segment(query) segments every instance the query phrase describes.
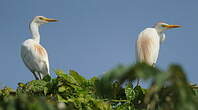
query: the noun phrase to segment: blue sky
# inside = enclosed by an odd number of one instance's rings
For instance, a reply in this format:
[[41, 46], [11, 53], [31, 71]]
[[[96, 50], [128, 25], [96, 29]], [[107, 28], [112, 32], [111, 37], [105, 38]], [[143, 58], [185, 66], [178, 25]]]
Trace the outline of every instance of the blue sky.
[[0, 38], [1, 36], [0, 45], [0, 64], [1, 72], [0, 83], [1, 87], [6, 85], [11, 87], [16, 88], [18, 82], [27, 82], [35, 78], [33, 76], [30, 72], [24, 65], [20, 57], [20, 46], [23, 41], [31, 37], [28, 25], [34, 16], [40, 15], [60, 20], [60, 22], [46, 24], [40, 27], [41, 43], [48, 51], [52, 76], [55, 76], [52, 70], [59, 69], [67, 71], [72, 68], [77, 71], [82, 75], [88, 78], [100, 75], [104, 72], [119, 64], [131, 64], [135, 62], [135, 42], [139, 33], [146, 27], [150, 27], [158, 21], [164, 21], [170, 24], [178, 24], [184, 26], [179, 29], [168, 30], [166, 33], [166, 40], [161, 47], [160, 53], [157, 65], [162, 69], [166, 69], [169, 64], [176, 63], [183, 65], [184, 68], [190, 81], [194, 83], [198, 83], [197, 64], [197, 58], [198, 54], [197, 50], [198, 42], [197, 28], [198, 20], [197, 8], [198, 1], [194, 0], [189, 1], [181, 0], [101, 0], [23, 0], [1, 0], [0, 9]]

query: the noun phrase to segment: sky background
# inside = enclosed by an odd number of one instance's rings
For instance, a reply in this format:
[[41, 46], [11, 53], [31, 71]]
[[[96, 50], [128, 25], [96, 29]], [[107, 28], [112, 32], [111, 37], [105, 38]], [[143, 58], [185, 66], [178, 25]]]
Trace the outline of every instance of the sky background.
[[198, 20], [197, 8], [198, 0], [193, 0], [189, 1], [185, 0], [19, 0], [1, 0], [0, 7], [0, 52], [0, 68], [1, 72], [0, 83], [0, 87], [7, 86], [14, 88], [16, 88], [18, 82], [23, 82], [25, 83], [34, 79], [33, 75], [24, 65], [20, 56], [20, 46], [23, 41], [31, 37], [31, 34], [29, 30], [29, 24], [33, 17], [40, 15], [60, 20], [60, 22], [42, 25], [40, 29], [41, 39], [41, 43], [48, 51], [52, 76], [55, 77], [53, 70], [60, 69], [67, 71], [70, 69], [74, 69], [87, 78], [98, 76], [119, 64], [130, 64], [135, 63], [135, 43], [138, 35], [144, 28], [153, 26], [156, 22], [161, 21], [171, 24], [176, 24], [184, 26], [179, 29], [174, 29], [166, 31], [166, 39], [161, 48], [157, 64], [159, 68], [166, 69], [170, 63], [177, 63], [182, 65], [187, 73], [188, 79], [194, 83], [198, 83], [197, 65], [198, 27], [197, 28]]

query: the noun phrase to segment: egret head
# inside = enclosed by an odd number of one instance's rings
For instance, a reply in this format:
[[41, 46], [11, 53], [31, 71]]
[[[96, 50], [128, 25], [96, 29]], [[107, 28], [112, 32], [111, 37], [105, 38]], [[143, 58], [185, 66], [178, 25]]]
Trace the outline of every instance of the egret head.
[[159, 22], [155, 24], [154, 27], [158, 32], [164, 32], [166, 30], [174, 28], [178, 28], [182, 26], [178, 25], [170, 25], [166, 23], [162, 22]]
[[48, 23], [51, 22], [57, 22], [59, 20], [52, 19], [42, 16], [36, 16], [32, 21], [32, 22], [36, 23], [40, 26], [42, 24]]

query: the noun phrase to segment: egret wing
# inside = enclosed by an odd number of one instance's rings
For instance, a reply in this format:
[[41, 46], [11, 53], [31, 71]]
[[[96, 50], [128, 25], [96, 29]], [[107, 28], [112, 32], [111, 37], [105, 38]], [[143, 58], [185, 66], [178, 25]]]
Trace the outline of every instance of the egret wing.
[[48, 55], [45, 49], [39, 44], [35, 44], [31, 45], [22, 45], [21, 50], [21, 56], [25, 64], [30, 70], [30, 71], [35, 72], [41, 73], [44, 76], [48, 74], [49, 74], [49, 66]]
[[157, 30], [155, 30], [151, 28], [148, 28], [146, 29], [142, 32], [139, 34], [138, 39], [136, 43], [136, 49], [137, 53], [138, 61], [147, 63], [148, 64], [152, 65], [156, 63], [158, 56], [160, 43], [159, 39], [160, 40], [158, 35], [156, 31]]

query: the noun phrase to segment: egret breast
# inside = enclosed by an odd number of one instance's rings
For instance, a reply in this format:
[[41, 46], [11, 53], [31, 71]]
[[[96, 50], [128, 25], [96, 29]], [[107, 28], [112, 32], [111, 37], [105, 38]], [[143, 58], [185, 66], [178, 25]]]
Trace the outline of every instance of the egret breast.
[[38, 44], [35, 44], [34, 47], [36, 51], [36, 53], [37, 51], [40, 56], [45, 56], [46, 55], [45, 50], [45, 49]]

